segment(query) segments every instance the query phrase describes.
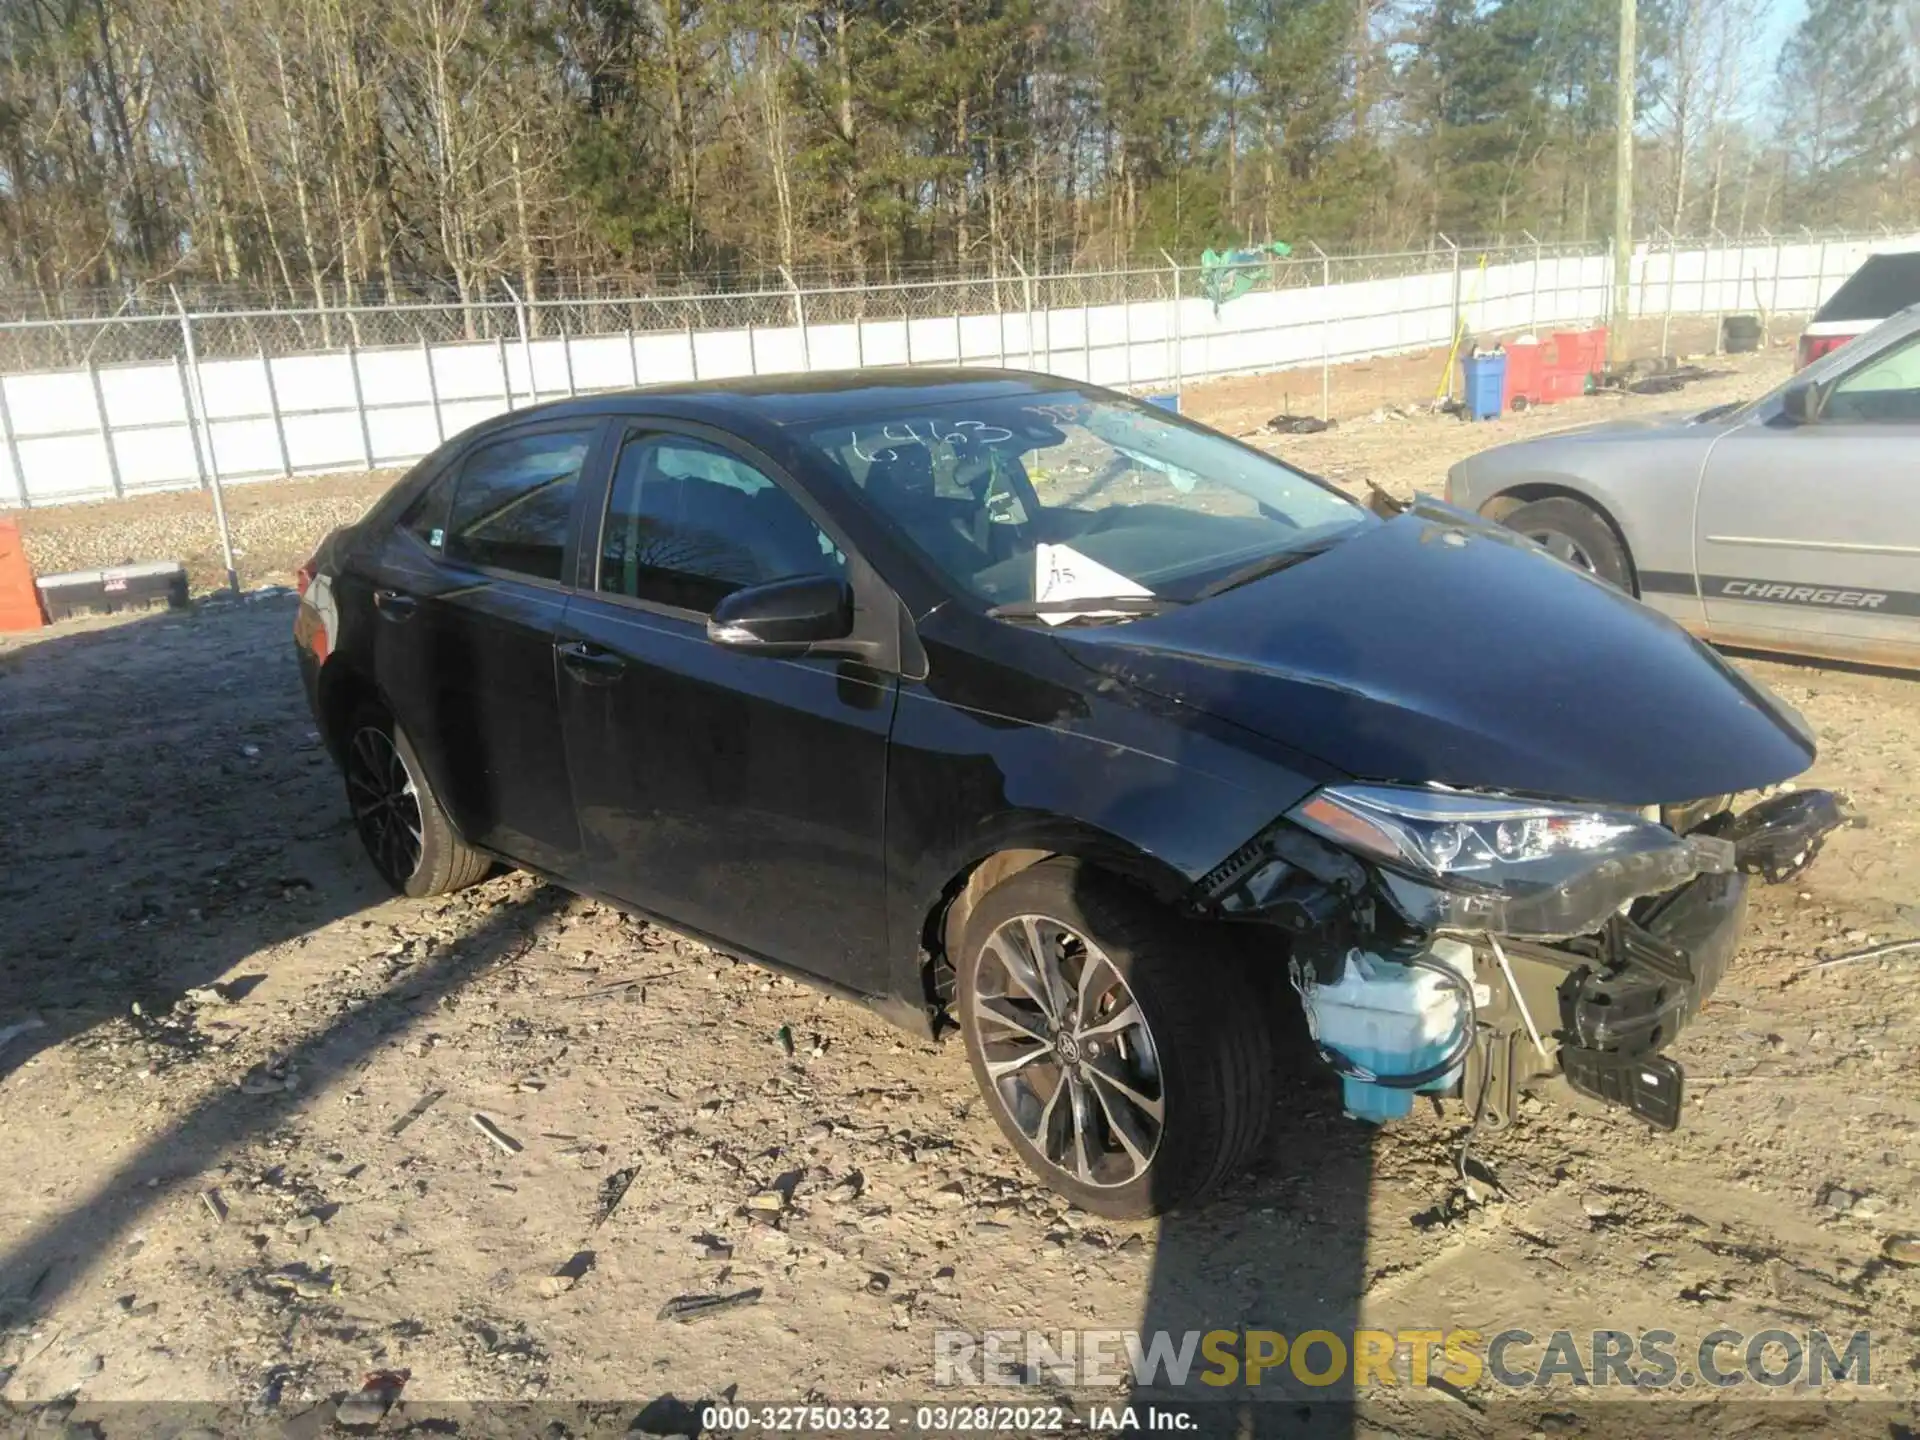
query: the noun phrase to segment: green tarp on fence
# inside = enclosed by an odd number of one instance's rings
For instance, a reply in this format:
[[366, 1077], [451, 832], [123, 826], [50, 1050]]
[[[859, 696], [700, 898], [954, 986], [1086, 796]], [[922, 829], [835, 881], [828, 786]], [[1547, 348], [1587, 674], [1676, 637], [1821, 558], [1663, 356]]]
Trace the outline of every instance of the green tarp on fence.
[[1272, 259], [1289, 257], [1292, 248], [1282, 241], [1268, 244], [1219, 252], [1209, 248], [1201, 255], [1202, 291], [1212, 303], [1216, 316], [1222, 304], [1247, 293], [1258, 283]]

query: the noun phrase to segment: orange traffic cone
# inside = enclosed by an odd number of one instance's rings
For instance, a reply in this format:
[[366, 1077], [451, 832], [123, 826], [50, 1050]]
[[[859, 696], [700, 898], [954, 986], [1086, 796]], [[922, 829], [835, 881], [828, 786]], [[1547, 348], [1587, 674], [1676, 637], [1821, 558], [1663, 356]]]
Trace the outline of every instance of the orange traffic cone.
[[17, 524], [10, 521], [0, 521], [0, 632], [38, 629], [46, 623], [32, 569], [27, 557]]

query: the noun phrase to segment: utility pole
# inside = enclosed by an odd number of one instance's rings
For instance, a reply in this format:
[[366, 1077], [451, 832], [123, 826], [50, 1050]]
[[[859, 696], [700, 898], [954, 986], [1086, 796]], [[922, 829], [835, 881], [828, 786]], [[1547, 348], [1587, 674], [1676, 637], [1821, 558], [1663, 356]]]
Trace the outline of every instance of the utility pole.
[[1626, 359], [1628, 325], [1630, 316], [1633, 203], [1634, 101], [1637, 51], [1636, 34], [1636, 0], [1621, 0], [1616, 75], [1617, 94], [1616, 187], [1613, 245], [1614, 290], [1610, 331], [1611, 358], [1617, 365]]

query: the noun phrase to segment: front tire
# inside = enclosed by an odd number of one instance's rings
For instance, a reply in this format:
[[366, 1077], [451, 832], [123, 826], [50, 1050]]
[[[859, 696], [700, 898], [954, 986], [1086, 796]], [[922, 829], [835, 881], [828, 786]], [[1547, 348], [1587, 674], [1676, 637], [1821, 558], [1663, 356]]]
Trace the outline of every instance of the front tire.
[[1197, 1200], [1249, 1165], [1262, 1140], [1274, 1102], [1274, 1069], [1268, 1011], [1228, 950], [1209, 946], [1206, 931], [1177, 917], [1110, 875], [1071, 859], [1057, 857], [1020, 872], [987, 893], [969, 918], [956, 962], [958, 1005], [970, 1066], [998, 1126], [1027, 1166], [1081, 1209], [1112, 1218], [1145, 1218]]
[[413, 899], [442, 895], [470, 886], [486, 876], [492, 860], [461, 842], [432, 790], [409, 739], [383, 707], [366, 704], [350, 720], [343, 767], [350, 809], [364, 847], [382, 878], [397, 891]]
[[1561, 560], [1631, 594], [1633, 590], [1629, 558], [1622, 541], [1606, 519], [1585, 502], [1568, 497], [1558, 496], [1523, 504], [1503, 518], [1505, 526], [1535, 541]]

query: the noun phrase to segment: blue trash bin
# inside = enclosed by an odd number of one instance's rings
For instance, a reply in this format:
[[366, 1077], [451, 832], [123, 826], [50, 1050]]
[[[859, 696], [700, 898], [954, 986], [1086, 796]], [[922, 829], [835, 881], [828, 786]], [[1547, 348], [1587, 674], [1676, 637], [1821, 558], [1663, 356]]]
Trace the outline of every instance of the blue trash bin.
[[1179, 393], [1148, 395], [1144, 397], [1147, 403], [1156, 407], [1178, 414], [1181, 409]]
[[1506, 366], [1506, 356], [1503, 351], [1487, 355], [1466, 356], [1461, 359], [1465, 405], [1469, 418], [1476, 421], [1496, 418], [1502, 413]]

